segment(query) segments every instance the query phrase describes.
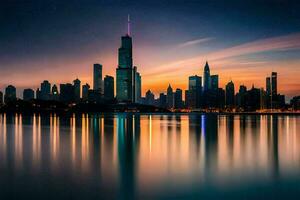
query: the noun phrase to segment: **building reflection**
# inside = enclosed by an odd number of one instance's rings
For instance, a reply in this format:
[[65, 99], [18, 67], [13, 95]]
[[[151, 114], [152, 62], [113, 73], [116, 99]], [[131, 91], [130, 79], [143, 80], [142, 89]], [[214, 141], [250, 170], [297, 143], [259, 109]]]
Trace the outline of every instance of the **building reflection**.
[[[136, 174], [137, 156], [138, 152], [137, 149], [139, 145], [139, 137], [140, 139], [139, 132], [140, 128], [139, 127], [139, 117], [129, 114], [121, 114], [117, 116], [117, 130], [118, 144], [119, 176], [121, 188], [119, 196], [125, 199], [129, 199], [130, 197], [135, 196], [136, 180]], [[151, 124], [151, 117], [149, 122]]]
[[62, 169], [72, 172], [76, 178], [80, 177], [82, 181], [92, 175], [99, 185], [108, 191], [116, 191], [116, 197], [132, 197], [132, 193], [139, 198], [139, 191], [151, 193], [157, 188], [162, 187], [167, 183], [174, 182], [178, 185], [184, 186], [187, 182], [200, 183], [213, 182], [219, 184], [225, 180], [246, 178], [256, 176], [260, 178], [272, 178], [276, 179], [299, 170], [300, 164], [300, 118], [295, 116], [259, 115], [250, 116], [204, 115], [195, 114], [185, 115], [151, 115], [129, 114], [91, 114], [60, 116], [54, 114], [25, 116], [18, 114], [0, 114], [0, 149], [1, 167], [11, 166], [15, 169], [20, 170], [25, 167], [32, 167], [33, 171], [38, 171], [44, 167], [50, 166], [54, 173]]
[[14, 142], [15, 146], [14, 150], [15, 156], [14, 154], [15, 160], [15, 167], [18, 168], [22, 168], [23, 166], [23, 132], [22, 119], [22, 115], [16, 114], [15, 115], [15, 123], [14, 138]]
[[41, 146], [41, 116], [39, 115], [34, 114], [33, 116], [33, 120], [32, 129], [33, 130], [32, 135], [32, 148], [33, 166], [36, 168], [40, 166]]
[[[59, 154], [61, 153], [59, 148], [60, 144], [60, 125], [59, 116], [58, 116], [55, 114], [51, 115], [50, 116], [50, 120], [49, 118], [50, 124], [50, 152], [52, 167], [55, 169], [59, 163]], [[46, 120], [43, 122], [47, 122], [48, 121], [48, 117], [46, 115]]]
[[5, 114], [0, 114], [0, 158], [2, 161], [0, 165], [5, 166], [7, 161], [7, 127], [6, 114], [4, 113]]

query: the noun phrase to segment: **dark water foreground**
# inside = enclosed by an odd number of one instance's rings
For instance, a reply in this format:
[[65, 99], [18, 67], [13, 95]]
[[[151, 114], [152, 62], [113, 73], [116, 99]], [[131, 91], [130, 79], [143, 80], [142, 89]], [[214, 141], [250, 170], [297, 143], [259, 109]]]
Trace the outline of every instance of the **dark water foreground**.
[[66, 117], [51, 115], [33, 115], [29, 116], [1, 114], [0, 119], [0, 199], [201, 199], [298, 199], [300, 195], [300, 116], [245, 115], [241, 116], [217, 115], [130, 115], [123, 114], [107, 115], [81, 115]]

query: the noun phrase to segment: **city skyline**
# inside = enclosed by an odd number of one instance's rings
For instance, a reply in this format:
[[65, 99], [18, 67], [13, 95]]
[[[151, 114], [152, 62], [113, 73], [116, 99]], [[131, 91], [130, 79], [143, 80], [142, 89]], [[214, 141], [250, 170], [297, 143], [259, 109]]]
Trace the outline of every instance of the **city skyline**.
[[[48, 80], [52, 83], [58, 84], [72, 81], [77, 77], [84, 83], [93, 85], [92, 70], [93, 63], [101, 63], [103, 67], [103, 73], [115, 77], [115, 70], [117, 66], [117, 50], [120, 41], [118, 36], [126, 34], [127, 13], [131, 13], [132, 23], [132, 35], [134, 39], [133, 58], [143, 78], [142, 96], [150, 89], [158, 97], [159, 93], [165, 91], [169, 83], [175, 88], [188, 89], [188, 76], [195, 75], [202, 76], [204, 63], [208, 61], [212, 70], [211, 74], [219, 74], [220, 87], [224, 88], [231, 79], [235, 84], [235, 91], [242, 83], [249, 88], [254, 84], [257, 88], [265, 87], [265, 79], [272, 70], [278, 72], [278, 92], [286, 95], [288, 99], [300, 93], [300, 86], [298, 82], [299, 68], [300, 30], [298, 20], [300, 15], [295, 11], [300, 5], [295, 1], [284, 2], [278, 1], [270, 1], [267, 5], [246, 2], [249, 7], [245, 8], [239, 3], [233, 4], [234, 13], [227, 16], [226, 20], [232, 20], [229, 26], [219, 22], [219, 17], [225, 16], [225, 12], [215, 13], [222, 8], [228, 8], [223, 2], [201, 5], [193, 1], [183, 5], [176, 1], [162, 13], [167, 1], [155, 2], [150, 10], [156, 12], [148, 16], [139, 12], [142, 5], [136, 2], [129, 4], [123, 10], [121, 6], [93, 3], [86, 3], [76, 18], [72, 15], [78, 8], [80, 4], [76, 3], [72, 6], [54, 1], [45, 5], [35, 5], [30, 2], [18, 9], [14, 4], [3, 3], [8, 11], [17, 9], [20, 15], [9, 18], [4, 24], [4, 28], [1, 34], [3, 42], [0, 60], [1, 68], [0, 87], [2, 91], [9, 84], [16, 86], [19, 98], [24, 88], [37, 88], [42, 80]], [[32, 18], [44, 10], [48, 11], [46, 18], [49, 25], [38, 26], [41, 21]], [[97, 10], [107, 11], [109, 6], [114, 7], [113, 13], [118, 14], [107, 18], [105, 12], [99, 16]], [[204, 13], [208, 13], [208, 17], [198, 14], [192, 7], [196, 4], [201, 7]], [[244, 10], [249, 16], [245, 22], [233, 18], [234, 15], [243, 16]], [[60, 24], [54, 16], [53, 20], [50, 16], [57, 15], [66, 17]], [[33, 10], [31, 14], [27, 14], [22, 21], [19, 16], [29, 9]], [[264, 6], [270, 6], [268, 12], [264, 13], [260, 12]], [[71, 17], [65, 16], [65, 10], [71, 11]], [[61, 30], [62, 26], [72, 22], [65, 30]], [[10, 35], [10, 31], [15, 29], [22, 30]], [[2, 16], [9, 17], [7, 11], [3, 11]], [[174, 14], [172, 9], [183, 9]], [[263, 20], [255, 26], [256, 19]], [[85, 36], [77, 42], [73, 42], [81, 36]], [[276, 12], [277, 16], [272, 16], [271, 12]], [[30, 79], [26, 79], [29, 74], [33, 75]], [[76, 34], [69, 34], [76, 29]], [[289, 12], [279, 9], [286, 8]], [[243, 11], [236, 11], [239, 7]], [[192, 14], [186, 15], [189, 10]], [[256, 27], [254, 32], [251, 27]], [[79, 16], [84, 17], [80, 21]], [[45, 32], [50, 29], [50, 33]], [[63, 32], [66, 36], [62, 37]], [[211, 9], [216, 6], [215, 10]], [[33, 38], [38, 33], [37, 37]]]

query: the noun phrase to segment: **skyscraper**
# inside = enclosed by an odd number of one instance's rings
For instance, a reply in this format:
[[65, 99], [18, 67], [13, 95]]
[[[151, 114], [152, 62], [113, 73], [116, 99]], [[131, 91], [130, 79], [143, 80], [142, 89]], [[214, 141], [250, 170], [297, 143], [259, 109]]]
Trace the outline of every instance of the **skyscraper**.
[[218, 90], [219, 86], [219, 76], [217, 75], [212, 75], [210, 76], [211, 82], [211, 89], [216, 90]]
[[274, 98], [277, 94], [277, 72], [272, 72], [271, 77], [271, 93]]
[[237, 101], [236, 103], [239, 108], [243, 108], [243, 110], [246, 106], [246, 98], [247, 90], [246, 86], [242, 85], [240, 85], [238, 94], [236, 95], [237, 97]]
[[25, 101], [29, 101], [33, 99], [34, 99], [34, 90], [33, 90], [29, 88], [28, 89], [24, 89], [23, 92], [23, 100]]
[[167, 89], [167, 108], [169, 108], [169, 109], [174, 107], [174, 97], [173, 90], [170, 84], [169, 85]]
[[270, 95], [271, 93], [271, 81], [270, 77], [267, 77], [266, 80], [266, 91], [267, 95]]
[[74, 86], [71, 84], [69, 83], [65, 83], [67, 84], [60, 84], [60, 101], [68, 103], [76, 101], [75, 100], [75, 93]]
[[94, 63], [93, 72], [93, 88], [94, 90], [99, 92], [99, 93], [103, 94], [102, 79], [102, 65], [97, 63], [95, 65]]
[[228, 107], [232, 107], [234, 106], [235, 92], [234, 88], [234, 84], [231, 80], [226, 86], [225, 95], [225, 105]]
[[188, 85], [189, 89], [185, 92], [185, 96], [186, 104], [188, 108], [198, 108], [200, 104], [200, 98], [202, 90], [202, 77], [195, 75], [196, 76], [191, 76], [189, 77], [189, 81]]
[[41, 97], [40, 95], [40, 99], [44, 100], [48, 100], [50, 99], [50, 95], [51, 85], [48, 80], [44, 80], [41, 84], [41, 88], [40, 93]]
[[75, 79], [73, 82], [74, 88], [74, 93], [75, 101], [78, 102], [80, 101], [81, 85], [81, 81], [79, 79]]
[[190, 76], [189, 79], [189, 85], [188, 83], [189, 87], [189, 90], [194, 90], [201, 91], [202, 87], [202, 82], [201, 84], [202, 80], [202, 77], [196, 75], [194, 76]]
[[141, 83], [142, 85], [141, 81], [142, 82], [140, 73], [138, 72], [136, 72], [135, 77], [135, 94], [136, 92], [135, 97], [135, 101], [136, 103], [140, 103], [141, 101]]
[[110, 100], [114, 98], [114, 77], [106, 75], [104, 79], [104, 95], [105, 99], [106, 99]]
[[88, 99], [88, 92], [90, 88], [90, 86], [87, 82], [86, 84], [82, 86], [82, 99], [85, 101], [89, 100]]
[[154, 105], [155, 101], [155, 97], [154, 94], [150, 91], [152, 90], [148, 90], [146, 93], [145, 97], [146, 101], [146, 104], [150, 105]]
[[207, 61], [204, 68], [204, 76], [203, 76], [204, 78], [203, 83], [204, 87], [204, 91], [206, 91], [210, 89], [211, 88], [211, 84], [210, 69]]
[[0, 93], [0, 106], [3, 105], [3, 94], [1, 90]]
[[165, 94], [164, 93], [160, 93], [159, 98], [159, 106], [163, 108], [164, 108], [168, 105], [167, 104], [166, 101], [167, 103], [167, 98]]
[[179, 109], [183, 107], [182, 92], [182, 90], [178, 88], [177, 88], [174, 94], [174, 108]]
[[59, 94], [57, 86], [54, 84], [52, 87], [51, 96], [52, 94], [52, 100], [58, 101], [59, 99]]
[[118, 51], [118, 67], [116, 71], [116, 91], [117, 89], [116, 97], [118, 101], [135, 102], [135, 96], [136, 92], [135, 91], [136, 87], [135, 84], [136, 68], [133, 68], [132, 49], [132, 39], [130, 36], [129, 23], [130, 23], [128, 18], [128, 31], [126, 35], [121, 37], [121, 46]]
[[4, 102], [7, 104], [8, 103], [16, 100], [16, 88], [14, 86], [10, 85], [6, 87], [5, 90]]

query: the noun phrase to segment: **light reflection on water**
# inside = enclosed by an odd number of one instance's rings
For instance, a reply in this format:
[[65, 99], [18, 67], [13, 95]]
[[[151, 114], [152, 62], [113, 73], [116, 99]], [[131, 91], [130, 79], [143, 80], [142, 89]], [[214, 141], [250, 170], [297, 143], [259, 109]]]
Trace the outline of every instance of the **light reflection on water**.
[[300, 117], [294, 116], [272, 116], [268, 115], [232, 116], [200, 115], [195, 114], [187, 115], [145, 115], [133, 114], [97, 115], [85, 114], [66, 117], [54, 114], [48, 115], [35, 114], [31, 116], [0, 114], [0, 185], [2, 189], [0, 193], [1, 199], [17, 198], [70, 199], [95, 198], [119, 199], [188, 198], [202, 197], [207, 198], [262, 198], [267, 196], [272, 198], [295, 197], [299, 196], [300, 176]]

